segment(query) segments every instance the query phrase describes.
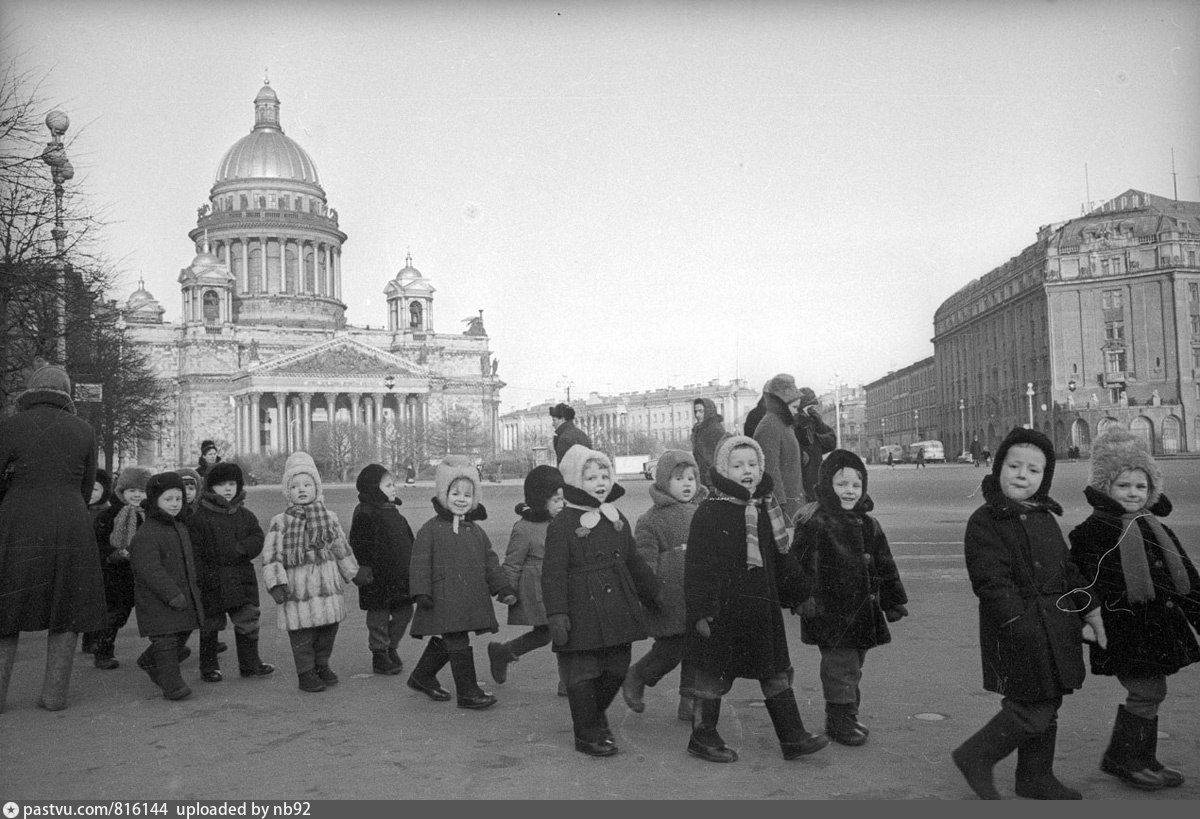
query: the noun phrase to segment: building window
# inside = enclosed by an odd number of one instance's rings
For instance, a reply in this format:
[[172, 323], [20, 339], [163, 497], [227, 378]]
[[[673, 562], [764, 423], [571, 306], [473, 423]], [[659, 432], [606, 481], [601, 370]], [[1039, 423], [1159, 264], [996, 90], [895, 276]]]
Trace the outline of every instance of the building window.
[[1123, 295], [1122, 291], [1118, 289], [1112, 290], [1104, 290], [1102, 293], [1102, 309], [1106, 310], [1113, 309], [1119, 309], [1123, 308]]
[[1126, 355], [1124, 349], [1118, 350], [1110, 350], [1106, 352], [1105, 359], [1105, 370], [1109, 373], [1119, 373], [1125, 371]]
[[410, 328], [419, 329], [422, 327], [422, 306], [420, 302], [415, 301], [409, 304], [410, 322]]
[[1109, 321], [1105, 323], [1105, 339], [1108, 341], [1116, 341], [1124, 339], [1124, 325], [1123, 321]]
[[1200, 347], [1192, 347], [1192, 369], [1200, 369]]
[[1194, 306], [1200, 304], [1200, 283], [1188, 283], [1188, 301]]
[[218, 295], [215, 291], [209, 290], [204, 293], [203, 300], [203, 313], [204, 323], [208, 325], [213, 325], [218, 323], [220, 318], [220, 300]]
[[1193, 337], [1200, 337], [1200, 315], [1196, 314], [1192, 314], [1189, 316], [1190, 324], [1190, 332]]

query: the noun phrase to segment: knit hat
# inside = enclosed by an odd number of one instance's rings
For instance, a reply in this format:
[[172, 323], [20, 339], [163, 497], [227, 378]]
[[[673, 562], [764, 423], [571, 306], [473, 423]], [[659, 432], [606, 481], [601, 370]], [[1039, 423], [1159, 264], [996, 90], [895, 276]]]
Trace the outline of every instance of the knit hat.
[[699, 471], [697, 463], [693, 455], [683, 450], [669, 449], [660, 454], [655, 470], [654, 486], [663, 492], [669, 492], [668, 486], [674, 472], [678, 466], [691, 466], [696, 473], [697, 482], [699, 479]]
[[186, 500], [186, 493], [182, 478], [174, 471], [154, 474], [146, 481], [145, 488], [147, 497], [144, 504], [148, 510], [157, 506], [157, 501], [168, 489], [178, 489]]
[[123, 501], [123, 493], [130, 488], [145, 490], [152, 473], [148, 469], [137, 466], [127, 466], [119, 472], [114, 491], [116, 496]]
[[854, 509], [868, 513], [874, 507], [868, 496], [868, 480], [867, 469], [861, 458], [854, 453], [844, 449], [835, 449], [826, 456], [819, 469], [815, 492], [818, 501], [827, 508], [840, 509], [841, 503], [832, 486], [834, 477], [838, 471], [847, 468], [855, 470], [861, 478], [862, 486], [862, 494]]
[[470, 481], [474, 489], [471, 509], [475, 509], [480, 504], [481, 498], [481, 490], [478, 471], [466, 456], [460, 455], [447, 455], [438, 465], [435, 470], [435, 486], [436, 498], [445, 508], [449, 509], [448, 495], [451, 484], [457, 479], [462, 478]]
[[551, 417], [568, 421], [573, 420], [576, 416], [575, 410], [567, 404], [561, 402], [550, 408], [549, 413]]
[[74, 410], [71, 400], [71, 386], [70, 379], [65, 369], [60, 366], [47, 364], [38, 368], [28, 376], [25, 389], [18, 397], [18, 407], [24, 409], [36, 403], [48, 402]]
[[244, 487], [244, 479], [242, 471], [236, 463], [230, 462], [218, 462], [211, 467], [204, 479], [204, 488], [211, 492], [217, 484], [232, 480], [236, 482], [237, 492], [242, 492]]
[[323, 492], [321, 478], [312, 457], [307, 452], [297, 451], [290, 454], [286, 461], [282, 481], [282, 488], [283, 494], [287, 499], [289, 484], [294, 477], [303, 474], [309, 475], [313, 480], [316, 490], [316, 500], [323, 501]]
[[816, 405], [820, 403], [814, 391], [811, 388], [805, 387], [799, 389], [800, 397], [800, 410], [811, 405]]
[[389, 472], [384, 466], [376, 463], [370, 463], [362, 469], [356, 479], [356, 488], [360, 500], [367, 500], [379, 503], [383, 503], [389, 501], [380, 488], [380, 483]]
[[1137, 469], [1145, 472], [1150, 486], [1145, 507], [1152, 507], [1163, 494], [1163, 477], [1161, 469], [1152, 456], [1144, 440], [1120, 428], [1112, 428], [1093, 441], [1091, 452], [1090, 486], [1107, 496], [1114, 480], [1124, 471]]
[[97, 468], [95, 472], [94, 482], [100, 484], [102, 488], [102, 496], [96, 503], [105, 503], [110, 499], [112, 492], [112, 479], [110, 473], [106, 470], [102, 468]]
[[608, 456], [602, 452], [588, 448], [580, 444], [575, 444], [568, 449], [558, 467], [566, 485], [581, 489], [583, 485], [583, 469], [587, 461], [594, 460], [601, 462], [609, 471], [616, 486], [616, 473], [612, 463]]
[[524, 480], [524, 493], [525, 505], [531, 509], [536, 510], [544, 509], [548, 501], [560, 489], [564, 486], [563, 476], [559, 469], [548, 465], [538, 465], [527, 474]]
[[1016, 426], [1007, 435], [997, 448], [992, 467], [992, 476], [998, 480], [1008, 450], [1015, 445], [1032, 445], [1041, 450], [1046, 457], [1046, 464], [1041, 484], [1030, 500], [1042, 500], [1048, 498], [1054, 473], [1056, 460], [1053, 444], [1045, 435], [1035, 430]]
[[734, 448], [745, 447], [752, 448], [758, 455], [760, 470], [765, 475], [765, 458], [762, 448], [756, 440], [744, 435], [728, 435], [718, 444], [713, 459], [713, 468], [723, 477], [729, 478], [729, 460]]
[[797, 387], [794, 376], [782, 372], [767, 381], [763, 389], [764, 394], [772, 395], [778, 398], [786, 405], [803, 396], [801, 389]]

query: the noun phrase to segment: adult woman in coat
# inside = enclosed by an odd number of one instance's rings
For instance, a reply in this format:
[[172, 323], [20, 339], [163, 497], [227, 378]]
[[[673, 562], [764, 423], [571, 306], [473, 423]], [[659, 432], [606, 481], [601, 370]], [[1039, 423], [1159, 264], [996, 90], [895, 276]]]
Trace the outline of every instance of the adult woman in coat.
[[64, 368], [46, 365], [33, 372], [18, 400], [19, 413], [0, 422], [0, 475], [11, 469], [11, 483], [0, 504], [0, 711], [3, 711], [20, 632], [48, 630], [46, 670], [38, 705], [51, 711], [64, 709], [77, 634], [102, 628], [105, 614], [104, 583], [87, 505], [93, 490], [96, 467], [96, 442], [93, 427], [76, 416], [70, 396], [70, 380]]
[[803, 396], [791, 374], [778, 374], [764, 385], [764, 405], [766, 410], [751, 436], [762, 448], [765, 460], [764, 471], [771, 476], [775, 496], [787, 519], [789, 526], [794, 523], [800, 508], [805, 502], [802, 478], [802, 455], [799, 443], [794, 431], [795, 412]]
[[693, 410], [696, 421], [691, 433], [692, 443], [692, 453], [697, 465], [698, 480], [707, 488], [713, 487], [710, 471], [717, 446], [723, 437], [728, 434], [724, 426], [723, 416], [718, 412], [715, 404], [710, 398], [696, 398], [693, 402]]

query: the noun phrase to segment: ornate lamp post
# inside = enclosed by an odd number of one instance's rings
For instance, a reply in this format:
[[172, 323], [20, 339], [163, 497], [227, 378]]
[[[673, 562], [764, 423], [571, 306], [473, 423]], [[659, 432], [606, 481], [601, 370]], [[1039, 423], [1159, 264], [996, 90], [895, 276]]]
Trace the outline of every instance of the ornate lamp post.
[[840, 374], [835, 371], [833, 377], [827, 384], [834, 390], [835, 418], [835, 439], [837, 448], [842, 448], [842, 441], [840, 420], [841, 412], [841, 405], [840, 388], [845, 382], [840, 378]]
[[919, 409], [914, 409], [913, 414], [914, 418], [915, 436], [916, 436], [914, 440], [920, 440], [919, 413]]
[[1024, 426], [1028, 429], [1033, 429], [1033, 397], [1035, 393], [1033, 382], [1027, 382], [1027, 388], [1026, 393], [1028, 405], [1028, 423]]
[[57, 275], [57, 289], [56, 302], [58, 318], [57, 339], [57, 354], [60, 364], [66, 364], [66, 313], [65, 240], [67, 233], [64, 227], [62, 206], [64, 189], [63, 183], [74, 177], [73, 167], [67, 157], [62, 139], [69, 127], [69, 117], [61, 110], [53, 110], [46, 115], [45, 123], [52, 137], [41, 156], [44, 163], [50, 167], [54, 185], [55, 205], [55, 226], [52, 230], [55, 248]]
[[967, 447], [965, 439], [965, 400], [960, 398], [958, 402], [958, 407], [960, 414], [961, 438], [962, 445], [961, 447], [962, 451], [966, 451]]

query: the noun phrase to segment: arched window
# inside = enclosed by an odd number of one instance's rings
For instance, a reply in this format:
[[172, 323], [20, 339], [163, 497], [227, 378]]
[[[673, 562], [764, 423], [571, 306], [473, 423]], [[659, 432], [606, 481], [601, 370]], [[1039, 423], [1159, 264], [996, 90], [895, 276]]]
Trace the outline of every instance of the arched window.
[[1154, 439], [1153, 426], [1152, 422], [1144, 416], [1138, 416], [1131, 421], [1129, 431], [1133, 436], [1142, 438], [1145, 442], [1152, 454], [1156, 454], [1156, 448]]
[[1163, 419], [1161, 424], [1162, 450], [1162, 454], [1176, 454], [1180, 452], [1181, 446], [1181, 434], [1182, 430], [1180, 420], [1176, 417], [1172, 415]]
[[409, 304], [410, 320], [410, 328], [419, 329], [423, 326], [422, 321], [422, 316], [423, 310], [420, 301], [414, 301]]
[[220, 297], [215, 291], [209, 290], [204, 293], [203, 298], [203, 311], [204, 323], [207, 325], [214, 325], [220, 323]]

